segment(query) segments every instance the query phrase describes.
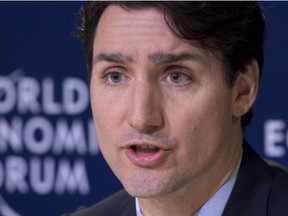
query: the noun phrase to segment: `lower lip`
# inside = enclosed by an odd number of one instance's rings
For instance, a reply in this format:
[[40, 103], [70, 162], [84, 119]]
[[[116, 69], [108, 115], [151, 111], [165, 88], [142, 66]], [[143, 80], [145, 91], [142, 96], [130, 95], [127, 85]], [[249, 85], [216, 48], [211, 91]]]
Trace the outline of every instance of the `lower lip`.
[[168, 155], [168, 152], [161, 149], [160, 149], [156, 152], [147, 153], [141, 152], [137, 152], [132, 149], [132, 148], [129, 148], [125, 149], [125, 154], [134, 165], [144, 167], [154, 167], [161, 164], [165, 159]]

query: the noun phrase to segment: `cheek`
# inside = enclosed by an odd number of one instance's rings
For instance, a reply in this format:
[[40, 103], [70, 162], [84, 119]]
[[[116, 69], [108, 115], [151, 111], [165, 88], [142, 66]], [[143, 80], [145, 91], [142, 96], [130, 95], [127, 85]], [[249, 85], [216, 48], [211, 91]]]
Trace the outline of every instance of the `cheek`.
[[100, 149], [102, 150], [103, 146], [102, 148], [103, 143], [107, 143], [108, 139], [108, 138], [112, 137], [108, 134], [111, 132], [107, 129], [110, 127], [110, 122], [112, 121], [107, 120], [110, 118], [109, 113], [109, 106], [106, 105], [103, 101], [101, 94], [98, 94], [96, 90], [93, 88], [91, 88], [91, 106], [93, 117], [95, 127], [98, 141]]
[[96, 132], [99, 146], [103, 154], [107, 152], [112, 155], [114, 151], [113, 146], [117, 140], [117, 138], [121, 132], [123, 121], [125, 118], [125, 108], [120, 104], [123, 104], [123, 98], [120, 100], [121, 97], [115, 97], [110, 95], [109, 91], [102, 90], [102, 88], [91, 88], [91, 105]]
[[[174, 111], [170, 110], [170, 123], [171, 131], [179, 140], [183, 144], [186, 151], [194, 152], [203, 153], [204, 155], [209, 152], [209, 149], [213, 149], [217, 143], [221, 142], [224, 138], [225, 133], [223, 131], [229, 124], [228, 122], [230, 118], [230, 109], [225, 108], [228, 106], [229, 108], [229, 102], [222, 99], [216, 95], [201, 95], [201, 97], [195, 97], [190, 99], [188, 103], [183, 103], [178, 107], [181, 107], [181, 112], [175, 108]], [[172, 115], [173, 112], [176, 115]]]
[[119, 124], [122, 123], [125, 117], [125, 111], [129, 102], [129, 96], [128, 91], [123, 91], [123, 89], [115, 89], [115, 87], [107, 87], [105, 84], [101, 83], [100, 84], [95, 81], [95, 85], [90, 88], [91, 102], [92, 110], [95, 124], [101, 126], [99, 129], [103, 127], [103, 130], [113, 127], [119, 127]]
[[189, 118], [186, 117], [185, 121], [182, 121], [182, 127], [176, 129], [179, 144], [176, 158], [177, 162], [182, 169], [188, 173], [192, 171], [194, 176], [198, 176], [202, 174], [209, 167], [215, 162], [221, 153], [219, 150], [221, 143], [222, 138], [219, 132], [214, 129], [212, 125], [211, 119], [212, 118], [206, 115], [195, 115], [195, 117], [192, 116]]
[[[112, 103], [115, 102], [115, 98], [111, 98], [111, 94], [110, 94], [103, 89], [103, 87], [91, 87], [90, 91], [91, 99], [91, 107], [95, 125], [98, 133], [102, 132], [101, 130], [108, 132], [110, 131], [105, 129], [109, 128], [112, 122], [114, 117], [117, 113], [117, 109], [115, 109], [115, 104]], [[96, 84], [94, 86], [98, 84], [96, 82]]]
[[[98, 144], [100, 149], [103, 156], [109, 165], [115, 164], [114, 160], [115, 161], [117, 157], [117, 154], [115, 154], [115, 150], [113, 147], [113, 145], [115, 138], [114, 139], [117, 130], [113, 127], [113, 122], [111, 118], [113, 118], [114, 117], [109, 114], [109, 107], [106, 107], [106, 106], [99, 97], [95, 97], [94, 99], [91, 99], [91, 103], [94, 122]], [[99, 100], [96, 99], [98, 98]]]
[[213, 128], [213, 124], [219, 120], [218, 117], [217, 105], [213, 98], [214, 97], [209, 97], [205, 95], [196, 95], [192, 97], [184, 100], [176, 106], [173, 104], [169, 104], [171, 105], [167, 107], [173, 107], [173, 109], [169, 109], [167, 115], [170, 119], [169, 121], [172, 128], [177, 131], [177, 133], [193, 139], [199, 136], [202, 136], [204, 132]]

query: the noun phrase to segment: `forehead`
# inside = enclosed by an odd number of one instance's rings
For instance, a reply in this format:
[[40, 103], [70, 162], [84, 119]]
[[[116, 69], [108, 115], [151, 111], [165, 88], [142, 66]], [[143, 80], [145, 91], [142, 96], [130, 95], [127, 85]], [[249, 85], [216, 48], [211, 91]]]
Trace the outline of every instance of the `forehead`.
[[93, 52], [93, 62], [96, 58], [103, 57], [102, 53], [108, 53], [117, 54], [116, 57], [121, 55], [128, 59], [136, 59], [140, 56], [145, 56], [148, 58], [152, 56], [162, 56], [161, 53], [168, 54], [172, 53], [183, 54], [195, 57], [199, 59], [204, 59], [208, 56], [211, 57], [211, 53], [208, 51], [201, 48], [196, 41], [190, 41], [182, 39], [171, 30], [167, 24], [163, 13], [153, 8], [137, 9], [123, 9], [122, 7], [115, 5], [110, 5], [103, 13], [99, 21], [95, 34]]
[[[128, 34], [130, 41], [136, 33], [139, 37], [139, 33], [141, 33], [143, 37], [148, 34], [150, 35], [154, 33], [156, 35], [161, 36], [157, 33], [163, 33], [170, 34], [172, 33], [167, 24], [162, 13], [157, 10], [152, 8], [138, 9], [125, 9], [117, 5], [112, 5], [107, 7], [107, 8], [103, 13], [99, 21], [95, 34], [96, 38], [100, 36], [108, 37], [116, 36], [122, 36]], [[106, 38], [104, 39], [110, 39]]]

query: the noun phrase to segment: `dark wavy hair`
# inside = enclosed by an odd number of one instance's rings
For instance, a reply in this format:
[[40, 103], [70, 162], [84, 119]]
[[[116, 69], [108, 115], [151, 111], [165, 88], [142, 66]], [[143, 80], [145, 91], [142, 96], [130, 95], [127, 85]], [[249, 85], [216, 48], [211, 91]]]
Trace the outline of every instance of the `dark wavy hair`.
[[[135, 2], [131, 1], [127, 2], [95, 1], [88, 3], [86, 7], [81, 9], [82, 23], [79, 29], [79, 35], [83, 44], [84, 54], [88, 69], [89, 82], [91, 77], [93, 53], [93, 45], [95, 33], [99, 21], [102, 14], [107, 7], [111, 5], [118, 5], [127, 10], [139, 10], [147, 8], [154, 8], [164, 14], [167, 23], [169, 27], [179, 38], [196, 41], [201, 47], [214, 53], [220, 53], [225, 67], [224, 73], [227, 84], [231, 87], [234, 85], [236, 79], [240, 73], [245, 73], [247, 67], [254, 58], [258, 63], [261, 77], [262, 71], [264, 54], [263, 49], [265, 34], [265, 21], [262, 9], [257, 2], [246, 1], [242, 2], [237, 1], [233, 2], [218, 2], [208, 1], [203, 2], [199, 1], [191, 2], [154, 2], [150, 1], [146, 2]], [[241, 117], [242, 128], [245, 128], [250, 122], [252, 118], [252, 109]]]

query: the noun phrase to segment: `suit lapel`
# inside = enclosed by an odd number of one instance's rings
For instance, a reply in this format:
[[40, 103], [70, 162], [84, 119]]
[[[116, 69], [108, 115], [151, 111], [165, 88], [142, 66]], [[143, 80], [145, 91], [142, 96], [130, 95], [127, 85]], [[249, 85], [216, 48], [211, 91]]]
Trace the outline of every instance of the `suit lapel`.
[[246, 142], [244, 142], [243, 149], [243, 156], [240, 168], [235, 185], [233, 189], [227, 204], [224, 210], [223, 216], [252, 216], [259, 215], [263, 216], [267, 215], [267, 207], [268, 197], [272, 182], [272, 173], [269, 172], [269, 167], [254, 151]]
[[130, 195], [127, 194], [127, 200], [124, 204], [123, 209], [121, 213], [121, 214], [118, 215], [120, 216], [136, 216], [135, 198], [130, 196]]

